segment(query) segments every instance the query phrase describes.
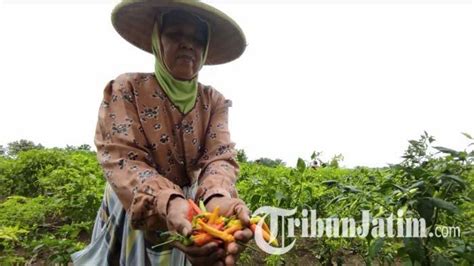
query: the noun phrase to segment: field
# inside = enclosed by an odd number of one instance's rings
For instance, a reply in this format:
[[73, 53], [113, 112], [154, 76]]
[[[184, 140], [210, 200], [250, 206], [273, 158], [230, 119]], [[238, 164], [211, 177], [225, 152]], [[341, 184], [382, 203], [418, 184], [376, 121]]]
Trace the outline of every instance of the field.
[[[437, 146], [434, 138], [425, 133], [419, 139], [410, 141], [400, 162], [378, 169], [363, 167], [348, 169], [340, 168], [336, 157], [330, 162], [322, 162], [316, 153], [307, 161], [300, 159], [296, 168], [285, 167], [279, 160], [264, 159], [251, 162], [247, 161], [243, 151], [238, 152], [241, 169], [237, 187], [241, 197], [253, 211], [262, 206], [271, 206], [287, 209], [298, 209], [293, 218], [305, 218], [302, 209], [316, 210], [318, 217], [352, 217], [360, 223], [363, 210], [368, 210], [373, 218], [386, 218], [391, 214], [403, 219], [414, 218], [425, 220], [427, 233], [436, 233], [437, 228], [449, 226], [458, 228], [459, 234], [455, 236], [418, 238], [400, 237], [347, 237], [343, 238], [315, 237], [302, 237], [302, 232], [297, 228], [293, 237], [284, 236], [286, 244], [296, 239], [295, 246], [285, 255], [267, 255], [259, 250], [253, 241], [241, 256], [240, 264], [294, 265], [301, 264], [329, 265], [334, 264], [397, 265], [474, 265], [474, 171], [473, 167], [474, 153], [471, 145], [462, 151]], [[93, 152], [86, 146], [57, 149], [48, 149], [25, 142], [17, 142], [2, 150], [0, 158], [0, 265], [46, 263], [69, 264], [70, 254], [85, 247], [89, 241], [94, 219], [101, 200], [105, 183], [102, 172]]]

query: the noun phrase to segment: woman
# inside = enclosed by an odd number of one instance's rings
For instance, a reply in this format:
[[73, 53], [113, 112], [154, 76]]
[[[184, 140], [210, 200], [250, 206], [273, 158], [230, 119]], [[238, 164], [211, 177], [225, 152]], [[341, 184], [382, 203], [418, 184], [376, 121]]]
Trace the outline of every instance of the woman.
[[[154, 265], [158, 264], [182, 265], [191, 263], [195, 265], [233, 265], [243, 247], [234, 243], [224, 247], [211, 243], [201, 247], [187, 247], [177, 243], [172, 246], [151, 247], [163, 241], [159, 236], [162, 231], [174, 231], [188, 236], [193, 228], [186, 218], [188, 210], [187, 198], [204, 201], [209, 210], [219, 206], [221, 215], [235, 215], [245, 224], [249, 224], [249, 212], [243, 201], [239, 199], [234, 185], [239, 167], [235, 160], [235, 150], [228, 130], [227, 115], [231, 102], [213, 88], [197, 83], [198, 73], [203, 64], [218, 64], [228, 62], [240, 56], [245, 48], [245, 37], [237, 24], [223, 13], [212, 7], [196, 1], [182, 0], [175, 1], [125, 0], [113, 10], [112, 19], [114, 27], [126, 40], [146, 51], [153, 53], [156, 60], [154, 73], [131, 73], [123, 74], [107, 84], [99, 113], [95, 141], [98, 157], [108, 182], [94, 228], [91, 243], [87, 248], [72, 255], [73, 262], [78, 265]], [[249, 228], [233, 234], [237, 240], [246, 242], [253, 236]]]

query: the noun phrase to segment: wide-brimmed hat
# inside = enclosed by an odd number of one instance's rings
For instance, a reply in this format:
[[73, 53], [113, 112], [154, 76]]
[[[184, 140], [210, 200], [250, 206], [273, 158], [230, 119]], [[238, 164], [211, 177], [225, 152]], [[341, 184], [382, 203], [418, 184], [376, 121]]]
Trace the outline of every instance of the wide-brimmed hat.
[[182, 10], [193, 14], [206, 21], [210, 27], [210, 40], [207, 57], [205, 64], [212, 65], [225, 63], [233, 60], [237, 58], [244, 52], [246, 45], [246, 41], [244, 33], [235, 21], [219, 10], [207, 4], [194, 0], [124, 0], [114, 8], [112, 15], [112, 24], [119, 34], [125, 39], [134, 45], [152, 54], [152, 49], [151, 40], [155, 18], [161, 13], [165, 13], [172, 10]]

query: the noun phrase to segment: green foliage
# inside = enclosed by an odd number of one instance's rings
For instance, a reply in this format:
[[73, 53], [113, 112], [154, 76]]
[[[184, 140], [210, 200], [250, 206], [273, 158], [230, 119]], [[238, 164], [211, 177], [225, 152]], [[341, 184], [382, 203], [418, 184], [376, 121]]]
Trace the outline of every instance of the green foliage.
[[18, 242], [19, 240], [19, 235], [23, 234], [28, 233], [28, 231], [23, 229], [21, 229], [17, 226], [1, 226], [0, 229], [0, 241], [5, 241]]
[[[474, 152], [465, 150], [459, 151], [443, 147], [433, 146], [434, 138], [425, 133], [420, 139], [410, 141], [402, 162], [386, 168], [374, 169], [363, 167], [352, 169], [340, 169], [325, 163], [319, 159], [321, 153], [314, 153], [309, 164], [300, 158], [295, 169], [278, 166], [272, 167], [250, 164], [241, 164], [241, 176], [237, 185], [240, 195], [252, 210], [262, 206], [273, 206], [289, 209], [315, 209], [319, 217], [352, 217], [360, 221], [362, 210], [369, 210], [374, 218], [383, 218], [402, 209], [402, 218], [425, 218], [429, 233], [433, 233], [437, 225], [448, 225], [459, 226], [464, 233], [460, 237], [444, 238], [440, 237], [426, 238], [385, 238], [372, 239], [370, 236], [364, 239], [359, 238], [319, 239], [315, 241], [315, 248], [318, 252], [321, 263], [328, 263], [331, 258], [336, 258], [339, 251], [351, 249], [362, 255], [366, 264], [371, 264], [375, 261], [392, 264], [398, 258], [422, 265], [428, 265], [440, 263], [471, 265], [474, 261], [472, 257], [474, 224], [473, 192], [472, 188], [474, 172], [473, 168]], [[326, 167], [315, 167], [315, 161], [318, 166]]]
[[246, 163], [248, 160], [248, 158], [245, 152], [245, 150], [241, 149], [237, 149], [237, 161], [240, 163]]
[[277, 266], [284, 265], [285, 261], [283, 257], [280, 255], [270, 255], [265, 258], [265, 261], [266, 265], [271, 266]]
[[256, 160], [255, 159], [254, 163], [262, 165], [269, 167], [272, 167], [283, 166], [286, 164], [280, 159], [272, 159], [264, 157], [261, 158]]
[[[341, 168], [342, 155], [337, 155], [327, 162], [321, 160], [321, 153], [313, 153], [310, 161], [299, 159], [295, 168], [285, 167], [283, 161], [262, 158], [254, 162], [248, 162], [244, 150], [237, 151], [241, 168], [240, 176], [236, 185], [240, 196], [253, 211], [262, 206], [273, 206], [288, 209], [316, 209], [318, 217], [352, 217], [358, 222], [361, 218], [361, 210], [369, 210], [373, 218], [382, 218], [401, 210], [402, 218], [425, 218], [429, 234], [439, 225], [453, 225], [461, 227], [461, 237], [403, 238], [373, 237], [359, 238], [297, 238], [297, 244], [293, 250], [281, 256], [264, 256], [248, 248], [241, 256], [241, 264], [246, 265], [257, 264], [282, 265], [288, 262], [304, 265], [320, 263], [325, 265], [351, 263], [350, 258], [356, 256], [356, 264], [394, 264], [398, 262], [419, 265], [474, 265], [474, 192], [472, 188], [474, 177], [472, 144], [465, 150], [460, 151], [434, 145], [435, 139], [425, 133], [417, 140], [411, 140], [401, 162], [384, 168], [359, 167], [352, 169]], [[45, 263], [50, 264], [68, 264], [70, 254], [85, 247], [88, 242], [96, 213], [101, 201], [105, 181], [95, 155], [87, 145], [69, 146], [64, 149], [29, 149], [26, 142], [13, 156], [9, 151], [0, 158], [0, 265]], [[471, 135], [464, 134], [471, 141]]]
[[101, 200], [105, 182], [102, 176], [102, 171], [97, 161], [95, 154], [85, 147], [74, 149], [29, 149], [18, 152], [15, 156], [6, 156], [0, 157], [0, 225], [0, 265], [6, 264], [33, 263], [37, 260], [50, 263], [60, 263], [65, 264], [70, 261], [70, 254], [84, 247], [92, 228], [92, 224]]
[[23, 235], [27, 234], [28, 232], [27, 230], [19, 228], [19, 226], [6, 226], [2, 225], [0, 228], [0, 262], [2, 262], [9, 265], [14, 264], [20, 264], [25, 262], [25, 258], [15, 255], [15, 249], [20, 246]]
[[91, 151], [91, 146], [87, 144], [81, 144], [83, 145], [75, 146], [71, 145], [67, 145], [65, 149], [67, 151], [81, 151], [79, 150], [87, 151]]
[[323, 161], [321, 157], [322, 156], [322, 152], [318, 152], [314, 151], [311, 156], [311, 160], [309, 164], [312, 168], [325, 167], [338, 168], [340, 167], [340, 163], [344, 160], [344, 158], [342, 154], [338, 154], [333, 156], [330, 161]]
[[34, 230], [42, 226], [47, 223], [47, 219], [54, 220], [55, 216], [61, 215], [58, 212], [58, 207], [59, 203], [53, 198], [47, 198], [43, 196], [39, 196], [34, 198], [29, 198], [21, 196], [10, 196], [4, 202], [0, 203], [0, 224], [7, 226], [21, 225], [22, 228], [29, 230]]
[[2, 158], [0, 164], [0, 180], [4, 182], [2, 186], [2, 193], [4, 190], [5, 195], [38, 196], [42, 193], [41, 188], [38, 183], [39, 179], [47, 175], [55, 168], [66, 165], [66, 152], [58, 149], [43, 149], [39, 150], [29, 150], [18, 153], [16, 158]]
[[[472, 217], [462, 211], [473, 207], [472, 200], [469, 196], [473, 194], [471, 186], [473, 182], [472, 176], [473, 170], [474, 152], [456, 151], [448, 148], [431, 145], [436, 140], [425, 132], [419, 139], [409, 141], [410, 145], [404, 155], [404, 160], [399, 164], [392, 166], [392, 176], [386, 181], [385, 185], [391, 185], [394, 189], [394, 197], [388, 202], [394, 209], [407, 208], [406, 217], [424, 218], [428, 227], [428, 233], [434, 234], [437, 225], [463, 224], [462, 230], [466, 232], [472, 232], [474, 228]], [[438, 259], [455, 264], [462, 262], [474, 263], [473, 258], [454, 256], [454, 250], [458, 250], [460, 244], [464, 246], [472, 246], [474, 237], [470, 235], [464, 235], [459, 238], [428, 238], [404, 239], [404, 246], [399, 250], [400, 254], [407, 254], [412, 262], [418, 262], [423, 265], [435, 263]]]
[[40, 144], [35, 144], [34, 142], [27, 140], [22, 139], [22, 140], [17, 141], [9, 143], [8, 142], [7, 148], [3, 153], [7, 154], [10, 156], [14, 156], [23, 151], [26, 151], [36, 149], [43, 149], [44, 147]]

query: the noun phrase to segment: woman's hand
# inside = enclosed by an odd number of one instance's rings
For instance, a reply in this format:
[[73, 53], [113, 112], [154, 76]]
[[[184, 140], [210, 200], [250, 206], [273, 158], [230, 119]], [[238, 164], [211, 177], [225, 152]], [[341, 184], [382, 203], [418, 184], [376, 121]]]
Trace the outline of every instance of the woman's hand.
[[[236, 198], [229, 198], [217, 195], [211, 198], [206, 205], [207, 211], [212, 211], [215, 207], [219, 207], [219, 215], [222, 215], [228, 217], [235, 215], [241, 222], [246, 228], [243, 230], [236, 231], [234, 234], [235, 239], [240, 242], [245, 243], [252, 239], [253, 235], [252, 231], [248, 228], [250, 224], [250, 212], [247, 207], [245, 203], [241, 200]], [[245, 248], [245, 247], [234, 242], [226, 245], [225, 250], [225, 260], [224, 258], [225, 265], [235, 265], [236, 262], [240, 254]]]
[[178, 196], [173, 198], [168, 202], [167, 211], [167, 217], [166, 219], [167, 227], [169, 231], [178, 233], [184, 236], [190, 235], [192, 231], [192, 224], [188, 221], [187, 217], [188, 211], [188, 202], [183, 198]]
[[220, 265], [224, 265], [222, 262], [226, 254], [224, 248], [218, 246], [218, 244], [214, 242], [209, 243], [200, 247], [194, 246], [186, 246], [181, 243], [177, 242], [173, 245], [185, 253], [188, 259], [193, 266], [203, 266]]
[[[191, 246], [187, 246], [175, 241], [174, 246], [184, 252], [187, 256], [190, 262], [194, 265], [222, 265], [221, 259], [224, 259], [226, 253], [224, 249], [220, 247], [215, 243], [209, 243], [201, 247]], [[176, 197], [170, 200], [168, 204], [167, 225], [169, 231], [178, 233], [184, 236], [189, 236], [192, 231], [192, 224], [187, 220], [188, 208], [188, 203], [184, 198]]]

